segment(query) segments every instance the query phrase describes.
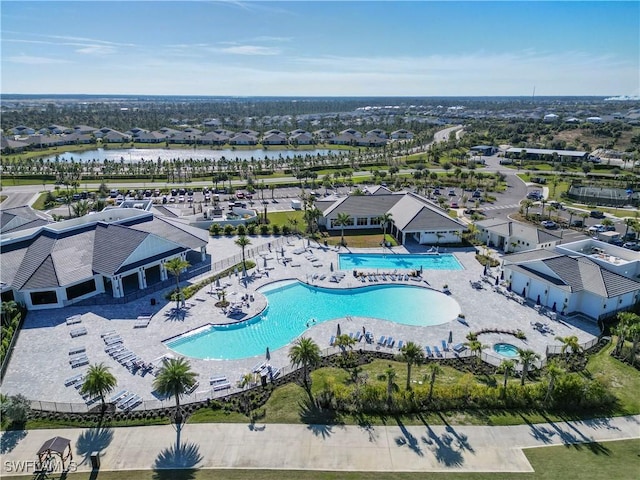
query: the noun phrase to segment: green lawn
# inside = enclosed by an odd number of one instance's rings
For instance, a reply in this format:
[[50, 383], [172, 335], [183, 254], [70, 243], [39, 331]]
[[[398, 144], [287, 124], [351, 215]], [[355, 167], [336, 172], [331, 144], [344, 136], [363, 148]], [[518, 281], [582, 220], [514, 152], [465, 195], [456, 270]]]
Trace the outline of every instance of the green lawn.
[[[163, 470], [103, 472], [72, 474], [65, 477], [70, 480], [157, 480], [161, 479], [184, 480], [238, 480], [250, 478], [254, 480], [419, 480], [427, 478], [435, 480], [555, 480], [569, 474], [570, 478], [584, 480], [625, 480], [637, 478], [640, 467], [640, 440], [626, 440], [622, 441], [524, 449], [524, 453], [535, 470], [531, 473], [447, 473], [441, 472], [433, 473], [333, 472], [270, 470], [193, 470], [173, 471]], [[22, 480], [33, 479], [33, 476], [13, 477]], [[54, 475], [46, 478], [59, 480], [60, 476]]]

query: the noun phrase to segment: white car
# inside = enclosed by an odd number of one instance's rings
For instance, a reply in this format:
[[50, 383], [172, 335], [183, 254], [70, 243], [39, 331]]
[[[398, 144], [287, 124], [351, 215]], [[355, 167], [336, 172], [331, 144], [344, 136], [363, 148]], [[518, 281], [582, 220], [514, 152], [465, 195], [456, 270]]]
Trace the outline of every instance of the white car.
[[605, 230], [605, 226], [601, 224], [597, 224], [588, 228], [588, 232], [593, 233], [597, 233], [604, 232]]

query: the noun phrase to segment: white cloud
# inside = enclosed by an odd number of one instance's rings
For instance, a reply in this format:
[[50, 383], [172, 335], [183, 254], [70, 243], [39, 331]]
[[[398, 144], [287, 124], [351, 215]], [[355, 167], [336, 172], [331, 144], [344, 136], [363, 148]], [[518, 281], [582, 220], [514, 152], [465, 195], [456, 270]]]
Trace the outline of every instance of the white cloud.
[[279, 48], [262, 46], [256, 45], [235, 45], [233, 46], [216, 49], [220, 52], [229, 54], [242, 55], [265, 56], [271, 56], [278, 55], [282, 52]]
[[4, 58], [4, 61], [12, 63], [30, 65], [38, 65], [57, 64], [61, 64], [70, 63], [68, 60], [48, 57], [33, 56], [27, 55], [19, 55], [15, 56], [11, 56]]

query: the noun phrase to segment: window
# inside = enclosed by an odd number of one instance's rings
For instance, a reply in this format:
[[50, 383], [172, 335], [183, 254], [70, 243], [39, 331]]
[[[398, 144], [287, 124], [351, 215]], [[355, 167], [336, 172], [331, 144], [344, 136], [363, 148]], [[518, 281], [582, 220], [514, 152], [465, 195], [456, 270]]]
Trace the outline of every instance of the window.
[[66, 295], [69, 300], [82, 296], [95, 291], [96, 287], [94, 279], [92, 279], [85, 282], [75, 285], [71, 286], [66, 289]]
[[368, 218], [364, 217], [360, 217], [358, 218], [357, 219], [357, 225], [361, 226], [365, 225], [364, 226], [368, 225]]
[[32, 292], [30, 295], [32, 304], [37, 305], [54, 304], [58, 303], [57, 295], [56, 291], [45, 291], [43, 292]]
[[371, 218], [370, 225], [379, 225], [381, 224], [381, 220], [380, 217], [373, 217], [375, 218]]

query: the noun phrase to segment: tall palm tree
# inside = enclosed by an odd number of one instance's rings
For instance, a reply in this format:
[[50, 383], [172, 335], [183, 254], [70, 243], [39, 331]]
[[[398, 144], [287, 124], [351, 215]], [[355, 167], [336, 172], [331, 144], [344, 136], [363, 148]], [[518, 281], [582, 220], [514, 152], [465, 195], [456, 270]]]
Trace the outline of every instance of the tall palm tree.
[[534, 361], [540, 359], [540, 355], [534, 351], [529, 349], [521, 349], [519, 347], [517, 351], [520, 358], [520, 360], [523, 366], [522, 371], [521, 385], [524, 385], [530, 366]]
[[527, 199], [526, 199], [521, 202], [521, 206], [524, 208], [525, 212], [525, 218], [528, 219], [529, 217], [529, 209], [533, 206], [533, 202], [531, 200]]
[[245, 248], [249, 245], [251, 245], [251, 242], [249, 238], [245, 235], [241, 235], [235, 240], [235, 244], [242, 248], [242, 261], [244, 270], [246, 270]]
[[174, 396], [176, 401], [176, 410], [180, 405], [180, 396], [195, 385], [198, 374], [192, 370], [189, 361], [183, 358], [171, 358], [166, 360], [153, 382], [153, 388], [161, 395]]
[[392, 221], [392, 214], [388, 212], [383, 214], [378, 217], [380, 222], [380, 224], [383, 230], [383, 245], [386, 241], [386, 232]]
[[410, 384], [411, 378], [411, 369], [412, 365], [420, 365], [424, 360], [424, 354], [422, 348], [414, 342], [409, 341], [405, 344], [404, 344], [400, 351], [400, 356], [401, 360], [407, 363], [407, 376], [406, 389], [409, 390], [411, 386]]
[[552, 396], [557, 378], [561, 376], [564, 371], [556, 362], [552, 361], [547, 365], [546, 374], [548, 380], [548, 384], [546, 396], [544, 401], [547, 402]]
[[302, 366], [303, 372], [303, 380], [305, 389], [311, 400], [312, 400], [311, 389], [311, 379], [309, 373], [309, 368], [318, 365], [321, 359], [320, 354], [320, 349], [316, 342], [310, 338], [301, 337], [294, 343], [289, 352], [289, 358], [294, 366], [297, 367]]
[[337, 336], [334, 343], [334, 346], [339, 347], [342, 352], [343, 357], [346, 357], [347, 353], [347, 349], [351, 350], [356, 343], [356, 339], [346, 334], [342, 334]]
[[443, 371], [439, 364], [435, 362], [430, 363], [428, 368], [430, 380], [429, 396], [429, 400], [431, 400], [433, 395], [433, 391], [437, 375], [443, 373]]
[[180, 307], [180, 275], [184, 270], [190, 266], [189, 262], [188, 262], [180, 257], [174, 257], [165, 263], [165, 267], [168, 272], [176, 278], [176, 298], [177, 304], [176, 308], [179, 309]]
[[503, 381], [503, 394], [506, 396], [508, 377], [513, 374], [515, 370], [516, 362], [513, 360], [506, 359], [501, 362], [497, 372], [504, 374]]
[[104, 396], [113, 390], [117, 386], [117, 381], [113, 374], [109, 370], [109, 368], [102, 363], [90, 365], [80, 391], [81, 394], [88, 394], [92, 396], [99, 395], [101, 400], [103, 411], [106, 406]]
[[340, 226], [341, 228], [341, 245], [344, 246], [344, 227], [351, 224], [351, 218], [349, 214], [345, 213], [337, 213], [337, 217], [334, 223], [336, 226]]
[[378, 380], [386, 380], [387, 384], [386, 393], [386, 401], [388, 406], [391, 406], [393, 402], [393, 392], [399, 388], [395, 382], [395, 379], [397, 375], [394, 368], [390, 364], [387, 369], [385, 369], [384, 373], [378, 376]]
[[481, 353], [484, 347], [485, 347], [480, 341], [476, 340], [472, 340], [468, 342], [467, 343], [468, 347], [473, 354], [475, 358], [475, 362], [476, 366], [478, 366], [480, 362], [481, 358]]
[[566, 355], [565, 361], [568, 361], [569, 356], [578, 353], [582, 350], [582, 346], [580, 345], [578, 337], [574, 335], [570, 336], [563, 337], [557, 336], [554, 338], [559, 341], [563, 344], [561, 348], [561, 353]]
[[299, 219], [294, 217], [288, 217], [287, 220], [290, 225], [291, 225], [293, 233], [297, 235], [298, 231]]
[[86, 200], [81, 200], [72, 206], [73, 212], [74, 213], [76, 217], [81, 217], [87, 214], [91, 209], [91, 208], [89, 204]]

